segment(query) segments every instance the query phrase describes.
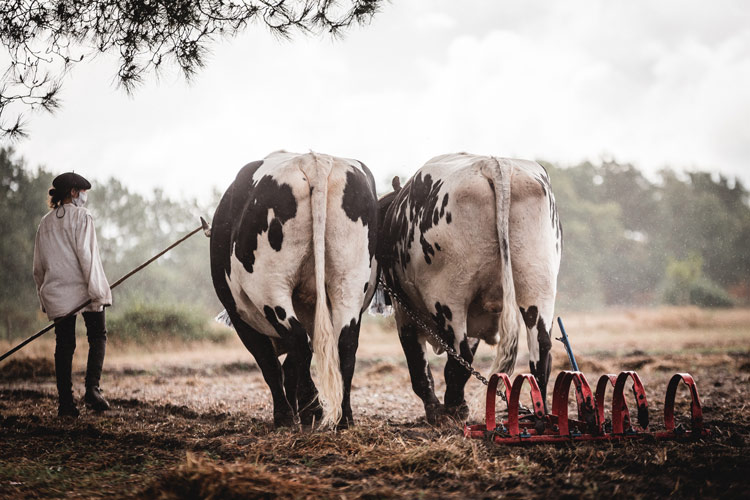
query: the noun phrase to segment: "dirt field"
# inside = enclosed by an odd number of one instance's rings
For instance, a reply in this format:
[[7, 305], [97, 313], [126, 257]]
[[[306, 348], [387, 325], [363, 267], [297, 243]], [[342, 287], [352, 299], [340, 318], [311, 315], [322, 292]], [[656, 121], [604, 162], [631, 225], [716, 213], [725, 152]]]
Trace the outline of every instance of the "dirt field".
[[[158, 345], [146, 349], [116, 345], [116, 332], [112, 332], [102, 386], [114, 409], [100, 416], [84, 410], [78, 420], [57, 419], [52, 357], [53, 337], [42, 339], [0, 366], [0, 498], [49, 497], [217, 498], [385, 498], [606, 497], [742, 498], [750, 492], [750, 404], [750, 310], [702, 311], [697, 309], [613, 310], [595, 315], [566, 316], [566, 325], [582, 368], [593, 385], [601, 373], [635, 368], [641, 376], [648, 394], [653, 430], [662, 427], [662, 405], [667, 382], [676, 371], [689, 371], [697, 380], [710, 437], [694, 443], [643, 441], [639, 442], [503, 447], [463, 438], [458, 426], [434, 428], [424, 422], [422, 404], [413, 393], [395, 330], [386, 323], [367, 323], [362, 332], [352, 402], [358, 426], [346, 431], [272, 430], [270, 394], [250, 355], [236, 339], [224, 344]], [[74, 367], [77, 394], [81, 396], [86, 349], [85, 337], [79, 339]], [[560, 343], [555, 341], [553, 375], [568, 365]], [[493, 352], [483, 345], [476, 366], [487, 370]], [[523, 340], [516, 372], [528, 371]], [[441, 382], [443, 358], [433, 358], [433, 372]], [[472, 380], [468, 393], [479, 393], [481, 384]], [[677, 412], [688, 413], [684, 397]]]

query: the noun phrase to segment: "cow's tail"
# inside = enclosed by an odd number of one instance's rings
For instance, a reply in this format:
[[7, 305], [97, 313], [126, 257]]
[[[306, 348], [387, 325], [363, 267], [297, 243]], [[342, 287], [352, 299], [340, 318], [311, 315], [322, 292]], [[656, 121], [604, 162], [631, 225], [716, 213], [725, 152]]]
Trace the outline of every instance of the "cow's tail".
[[517, 304], [512, 268], [509, 238], [509, 213], [510, 209], [512, 165], [505, 161], [493, 158], [482, 165], [482, 172], [491, 182], [494, 187], [496, 206], [496, 223], [501, 255], [502, 294], [502, 309], [500, 319], [500, 337], [490, 373], [501, 372], [512, 374], [517, 356], [519, 334], [524, 327], [523, 319]]
[[311, 153], [314, 162], [304, 162], [302, 169], [307, 178], [311, 191], [312, 234], [316, 293], [316, 303], [313, 338], [313, 355], [317, 368], [316, 384], [323, 409], [322, 425], [330, 426], [337, 425], [342, 416], [343, 384], [340, 368], [338, 345], [338, 336], [334, 330], [328, 305], [325, 278], [325, 244], [328, 177], [332, 168], [331, 158]]

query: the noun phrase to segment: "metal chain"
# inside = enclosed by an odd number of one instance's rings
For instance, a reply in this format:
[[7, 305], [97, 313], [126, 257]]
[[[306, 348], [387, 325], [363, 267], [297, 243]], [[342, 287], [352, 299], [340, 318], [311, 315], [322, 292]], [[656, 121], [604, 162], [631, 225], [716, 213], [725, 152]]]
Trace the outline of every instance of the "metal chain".
[[[387, 285], [382, 277], [378, 277], [378, 282], [383, 288], [401, 307], [404, 312], [413, 320], [414, 320], [421, 329], [429, 334], [445, 351], [450, 357], [460, 364], [484, 385], [488, 387], [489, 381], [481, 373], [474, 369], [470, 363], [454, 350], [455, 349], [442, 339], [439, 334], [418, 315], [407, 306], [405, 302], [397, 292]], [[498, 389], [497, 394], [502, 400], [507, 402], [504, 391]]]

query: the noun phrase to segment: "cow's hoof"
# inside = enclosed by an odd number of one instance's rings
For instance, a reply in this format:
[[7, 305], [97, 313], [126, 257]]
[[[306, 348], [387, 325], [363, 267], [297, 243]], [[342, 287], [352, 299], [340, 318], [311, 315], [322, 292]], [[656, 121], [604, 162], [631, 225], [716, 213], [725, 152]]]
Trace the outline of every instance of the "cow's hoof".
[[444, 405], [440, 403], [425, 405], [426, 421], [431, 425], [443, 425], [448, 416], [445, 409]]
[[352, 416], [344, 416], [339, 422], [337, 425], [337, 429], [340, 430], [347, 429], [354, 426], [354, 420]]
[[299, 418], [295, 415], [287, 413], [282, 413], [278, 414], [274, 414], [274, 427], [277, 429], [291, 427], [296, 426], [299, 422]]
[[458, 421], [463, 422], [467, 420], [469, 416], [469, 408], [467, 403], [464, 401], [456, 406], [446, 406], [446, 413], [452, 418]]
[[315, 422], [320, 422], [323, 416], [323, 412], [322, 407], [318, 404], [317, 399], [313, 406], [303, 409], [300, 413], [300, 420], [303, 425], [311, 425]]

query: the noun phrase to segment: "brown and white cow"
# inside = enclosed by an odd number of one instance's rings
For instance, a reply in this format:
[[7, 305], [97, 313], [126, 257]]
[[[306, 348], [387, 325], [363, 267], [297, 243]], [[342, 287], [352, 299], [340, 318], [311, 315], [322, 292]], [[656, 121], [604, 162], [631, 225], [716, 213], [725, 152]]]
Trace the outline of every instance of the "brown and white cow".
[[[379, 203], [380, 223], [377, 258], [386, 282], [418, 316], [429, 318], [444, 340], [471, 363], [480, 339], [498, 347], [491, 370], [512, 373], [516, 359], [519, 331], [526, 329], [531, 369], [545, 394], [551, 364], [550, 337], [562, 245], [562, 230], [546, 170], [536, 162], [459, 153], [439, 156], [429, 160], [401, 189], [382, 197]], [[434, 424], [446, 415], [465, 419], [469, 412], [464, 396], [464, 387], [471, 374], [451, 357], [447, 360], [444, 373], [447, 386], [443, 405], [437, 399], [425, 349], [428, 341], [438, 353], [442, 348], [394, 301], [399, 336], [408, 364], [414, 391], [423, 401], [428, 421]]]
[[[322, 418], [322, 424], [346, 426], [353, 422], [349, 398], [362, 312], [374, 293], [376, 276], [375, 253], [377, 226], [377, 201], [373, 177], [365, 165], [358, 161], [314, 153], [298, 154], [280, 151], [245, 166], [225, 193], [216, 211], [211, 232], [211, 267], [213, 284], [230, 320], [244, 344], [256, 359], [273, 396], [275, 426], [290, 425], [300, 417], [304, 424]], [[312, 356], [316, 358], [316, 384], [311, 377], [310, 368]], [[282, 368], [278, 356], [288, 352]]]

